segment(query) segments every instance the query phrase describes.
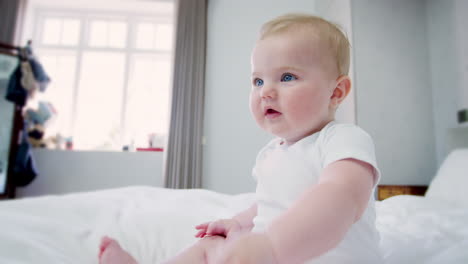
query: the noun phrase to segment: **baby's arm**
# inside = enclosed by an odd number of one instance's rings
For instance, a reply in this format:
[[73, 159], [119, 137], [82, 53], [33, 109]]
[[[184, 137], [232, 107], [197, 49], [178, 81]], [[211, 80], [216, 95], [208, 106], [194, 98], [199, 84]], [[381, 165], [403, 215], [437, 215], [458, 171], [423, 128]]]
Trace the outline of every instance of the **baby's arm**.
[[323, 170], [319, 183], [308, 189], [297, 202], [283, 214], [274, 220], [265, 233], [270, 242], [277, 263], [302, 263], [307, 260], [316, 257], [337, 246], [353, 223], [360, 219], [367, 206], [373, 188], [375, 177], [373, 167], [367, 163], [352, 159], [347, 159], [334, 162]]
[[359, 219], [365, 210], [372, 191], [375, 178], [373, 166], [354, 159], [347, 159], [334, 162], [323, 170], [319, 183], [309, 188], [286, 212], [275, 219], [267, 229], [265, 233], [259, 234], [248, 234], [236, 241], [226, 253], [222, 263], [263, 263], [288, 264], [301, 263], [318, 256], [337, 246], [351, 226]]
[[252, 206], [245, 210], [239, 213], [232, 218], [238, 222], [244, 231], [251, 231], [254, 225], [253, 222], [254, 217], [257, 215], [257, 203], [254, 203]]

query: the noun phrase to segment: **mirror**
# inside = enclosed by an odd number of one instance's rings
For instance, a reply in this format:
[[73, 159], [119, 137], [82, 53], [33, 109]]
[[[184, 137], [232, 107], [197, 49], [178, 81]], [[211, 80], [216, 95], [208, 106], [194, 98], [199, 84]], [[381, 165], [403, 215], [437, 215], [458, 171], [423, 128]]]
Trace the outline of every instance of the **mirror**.
[[0, 118], [1, 122], [0, 131], [0, 196], [7, 196], [7, 186], [8, 165], [9, 153], [14, 112], [14, 106], [10, 101], [5, 100], [5, 96], [8, 84], [8, 79], [14, 68], [17, 63], [17, 59], [9, 56], [0, 54]]

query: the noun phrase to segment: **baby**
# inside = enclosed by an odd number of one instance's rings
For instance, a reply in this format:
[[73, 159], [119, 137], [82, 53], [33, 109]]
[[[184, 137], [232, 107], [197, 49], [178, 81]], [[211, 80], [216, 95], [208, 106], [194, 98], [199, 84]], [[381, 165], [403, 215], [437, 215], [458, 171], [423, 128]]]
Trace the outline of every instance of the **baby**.
[[[250, 96], [250, 109], [258, 125], [277, 137], [265, 146], [258, 154], [253, 174], [257, 182], [255, 205], [231, 218], [197, 225], [199, 241], [166, 263], [290, 263], [383, 263], [379, 250], [379, 236], [375, 226], [373, 191], [380, 177], [375, 158], [373, 142], [369, 135], [357, 126], [350, 124], [339, 124], [334, 119], [336, 109], [350, 92], [351, 84], [348, 74], [349, 66], [349, 42], [337, 26], [319, 17], [297, 14], [292, 14], [276, 18], [263, 26], [252, 53], [252, 86]], [[130, 255], [122, 250], [116, 241], [106, 237], [101, 242], [100, 263], [137, 263]]]

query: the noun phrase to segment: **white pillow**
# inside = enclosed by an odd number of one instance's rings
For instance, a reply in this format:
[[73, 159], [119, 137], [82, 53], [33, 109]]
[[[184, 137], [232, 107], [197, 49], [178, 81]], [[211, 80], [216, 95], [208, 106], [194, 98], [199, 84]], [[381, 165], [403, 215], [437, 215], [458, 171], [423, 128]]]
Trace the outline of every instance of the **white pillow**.
[[438, 198], [449, 201], [460, 202], [468, 204], [468, 195], [466, 195], [468, 186], [468, 148], [463, 148], [461, 149], [457, 149], [451, 152], [443, 162], [436, 175], [432, 181], [426, 194], [426, 197], [431, 197]]

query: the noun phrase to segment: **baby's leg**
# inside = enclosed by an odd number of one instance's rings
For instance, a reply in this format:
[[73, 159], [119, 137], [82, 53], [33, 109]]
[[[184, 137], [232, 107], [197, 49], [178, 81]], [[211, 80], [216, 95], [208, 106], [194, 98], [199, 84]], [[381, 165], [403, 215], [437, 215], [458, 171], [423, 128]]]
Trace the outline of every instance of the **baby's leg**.
[[[196, 243], [183, 251], [176, 256], [164, 263], [165, 264], [185, 264], [189, 263], [198, 264], [205, 264], [216, 263], [216, 260], [219, 256], [226, 241], [225, 237], [217, 236], [209, 236], [201, 239]], [[101, 242], [100, 248], [99, 259], [99, 264], [137, 264], [136, 260], [133, 257], [120, 247], [119, 243], [113, 239], [106, 237], [104, 237]]]
[[101, 241], [99, 256], [99, 263], [102, 264], [138, 264], [134, 258], [121, 248], [118, 242], [108, 237], [103, 237]]
[[201, 239], [196, 243], [183, 251], [173, 258], [165, 262], [164, 264], [184, 264], [188, 263], [199, 264], [205, 264], [216, 263], [215, 259], [217, 258], [226, 242], [226, 238], [219, 236], [209, 236]]

